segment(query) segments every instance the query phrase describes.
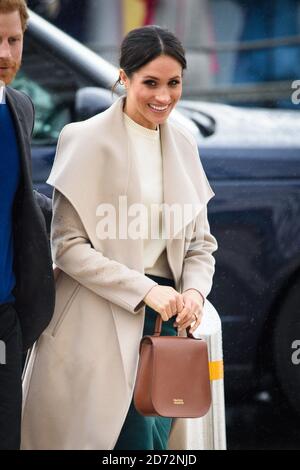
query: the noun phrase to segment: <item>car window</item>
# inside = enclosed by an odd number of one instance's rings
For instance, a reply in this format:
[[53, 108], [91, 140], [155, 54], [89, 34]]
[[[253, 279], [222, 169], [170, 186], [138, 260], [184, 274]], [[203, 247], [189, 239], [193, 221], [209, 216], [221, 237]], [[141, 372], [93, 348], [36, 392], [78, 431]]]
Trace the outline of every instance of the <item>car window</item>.
[[59, 134], [61, 130], [65, 125], [73, 120], [75, 94], [78, 88], [87, 85], [86, 80], [79, 76], [65, 64], [53, 55], [51, 51], [42, 46], [26, 32], [24, 46], [23, 61], [21, 69], [13, 83], [13, 87], [24, 92], [31, 97], [35, 107], [35, 125], [33, 135], [33, 146], [39, 145], [52, 145], [56, 143]]
[[57, 139], [61, 128], [70, 121], [70, 110], [67, 105], [67, 103], [60, 103], [56, 96], [48, 90], [39, 85], [36, 81], [32, 79], [23, 73], [20, 73], [15, 80], [13, 85], [15, 89], [23, 91], [33, 100], [35, 107], [35, 123], [33, 135], [33, 143], [44, 144], [53, 144]]

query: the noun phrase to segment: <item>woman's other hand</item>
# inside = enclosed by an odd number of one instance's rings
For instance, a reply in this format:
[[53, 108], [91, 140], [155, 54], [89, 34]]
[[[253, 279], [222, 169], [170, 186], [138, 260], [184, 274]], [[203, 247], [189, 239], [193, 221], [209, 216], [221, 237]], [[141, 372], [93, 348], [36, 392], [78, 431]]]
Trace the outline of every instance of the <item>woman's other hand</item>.
[[189, 289], [182, 294], [184, 304], [184, 308], [179, 312], [176, 318], [175, 326], [178, 326], [179, 331], [183, 330], [190, 326], [190, 333], [193, 333], [200, 324], [203, 314], [204, 297], [195, 289]]
[[157, 285], [152, 288], [148, 293], [143, 300], [144, 300], [145, 304], [157, 312], [161, 315], [163, 321], [166, 321], [173, 316], [177, 314], [183, 310], [183, 296], [177, 292], [173, 287]]

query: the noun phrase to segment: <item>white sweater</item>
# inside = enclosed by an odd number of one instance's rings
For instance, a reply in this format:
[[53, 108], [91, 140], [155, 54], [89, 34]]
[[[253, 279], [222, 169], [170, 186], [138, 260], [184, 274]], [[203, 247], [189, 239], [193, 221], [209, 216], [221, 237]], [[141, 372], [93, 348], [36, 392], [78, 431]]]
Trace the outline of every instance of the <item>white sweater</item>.
[[[145, 273], [169, 278], [173, 278], [167, 260], [166, 247], [166, 241], [162, 236], [163, 231], [162, 222], [162, 215], [159, 206], [164, 202], [163, 189], [163, 163], [159, 128], [155, 130], [148, 129], [138, 124], [130, 118], [124, 112], [124, 119], [129, 138], [129, 151], [131, 156], [135, 159], [140, 177], [142, 196], [142, 202], [148, 210], [148, 224], [145, 224], [143, 232], [144, 256], [144, 267]], [[153, 224], [153, 218], [159, 221], [158, 239], [151, 239], [151, 219]]]

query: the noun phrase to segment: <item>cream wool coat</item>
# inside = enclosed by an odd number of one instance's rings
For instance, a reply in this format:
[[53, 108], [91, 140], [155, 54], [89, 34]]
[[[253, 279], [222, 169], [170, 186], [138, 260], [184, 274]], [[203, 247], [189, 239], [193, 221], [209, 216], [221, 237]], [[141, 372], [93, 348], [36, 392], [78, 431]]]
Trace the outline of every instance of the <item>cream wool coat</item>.
[[[106, 111], [86, 121], [67, 125], [62, 131], [53, 168], [48, 181], [55, 189], [52, 229], [52, 246], [54, 262], [61, 269], [56, 286], [56, 308], [51, 322], [36, 344], [25, 373], [22, 427], [22, 449], [113, 449], [127, 414], [132, 397], [137, 368], [139, 343], [142, 335], [145, 311], [142, 300], [155, 283], [143, 274], [143, 241], [130, 239], [102, 240], [97, 236], [97, 207], [102, 203], [111, 203], [117, 209], [120, 195], [128, 197], [128, 205], [141, 201], [141, 188], [136, 165], [128, 153], [127, 137], [122, 114], [123, 97]], [[161, 126], [164, 196], [165, 203], [192, 204], [196, 209], [193, 217], [184, 219], [179, 232], [173, 233], [167, 243], [167, 256], [178, 292], [195, 287], [206, 297], [211, 288], [214, 266], [213, 252], [216, 248], [216, 241], [209, 231], [205, 206], [213, 194], [200, 163], [196, 144], [186, 131], [169, 123]], [[189, 448], [184, 431], [189, 420], [174, 424], [176, 443], [170, 438], [170, 448]], [[196, 220], [198, 232], [196, 238], [194, 232]]]

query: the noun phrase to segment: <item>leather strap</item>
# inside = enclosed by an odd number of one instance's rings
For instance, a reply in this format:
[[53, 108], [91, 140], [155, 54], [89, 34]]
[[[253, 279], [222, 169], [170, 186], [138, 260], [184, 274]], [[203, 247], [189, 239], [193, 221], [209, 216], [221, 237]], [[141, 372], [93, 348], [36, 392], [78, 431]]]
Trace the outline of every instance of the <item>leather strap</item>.
[[[159, 336], [161, 335], [162, 323], [162, 319], [161, 315], [157, 314], [156, 319], [155, 325], [154, 336]], [[194, 338], [193, 334], [190, 333], [190, 327], [187, 327], [186, 332], [187, 330], [187, 336], [191, 338]]]

